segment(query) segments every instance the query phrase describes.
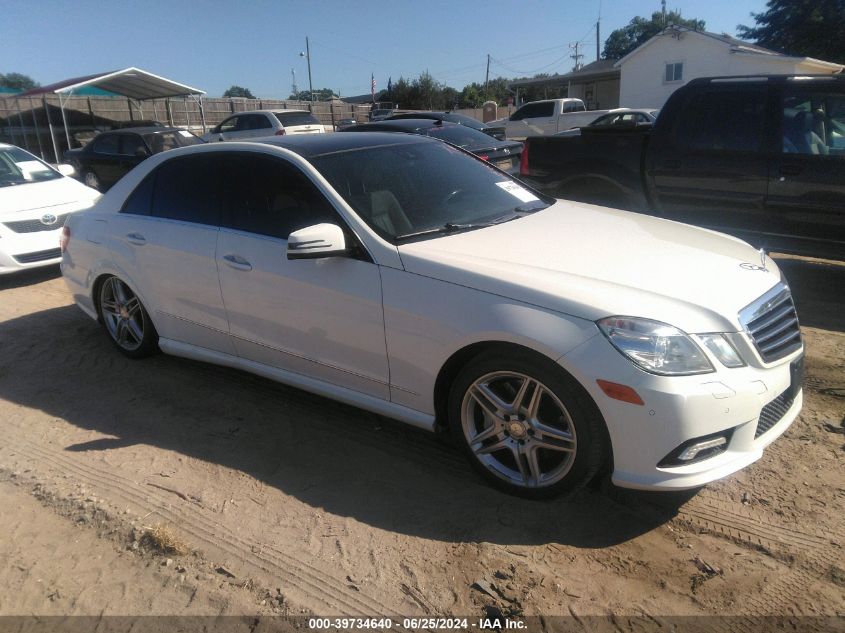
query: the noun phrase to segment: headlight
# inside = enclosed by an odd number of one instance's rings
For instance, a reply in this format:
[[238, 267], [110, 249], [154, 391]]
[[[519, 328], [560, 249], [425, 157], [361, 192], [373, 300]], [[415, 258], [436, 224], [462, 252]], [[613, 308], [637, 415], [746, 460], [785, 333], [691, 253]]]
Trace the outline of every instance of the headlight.
[[615, 316], [599, 320], [597, 324], [608, 339], [620, 352], [638, 366], [649, 372], [662, 375], [686, 375], [713, 372], [714, 368], [702, 351], [691, 338], [673, 326], [652, 320], [632, 317]]
[[705, 334], [697, 336], [704, 345], [725, 367], [734, 368], [744, 366], [744, 362], [736, 350], [724, 334]]

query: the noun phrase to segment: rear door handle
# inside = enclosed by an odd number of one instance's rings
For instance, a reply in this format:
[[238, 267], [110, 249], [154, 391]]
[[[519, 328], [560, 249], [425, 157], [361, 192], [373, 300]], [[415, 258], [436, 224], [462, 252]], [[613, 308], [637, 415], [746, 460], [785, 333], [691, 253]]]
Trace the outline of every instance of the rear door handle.
[[146, 238], [142, 235], [138, 233], [131, 233], [126, 235], [126, 239], [131, 243], [138, 245], [142, 245], [146, 243]]
[[240, 270], [248, 271], [253, 269], [249, 261], [238, 255], [232, 254], [228, 254], [222, 257], [230, 267]]

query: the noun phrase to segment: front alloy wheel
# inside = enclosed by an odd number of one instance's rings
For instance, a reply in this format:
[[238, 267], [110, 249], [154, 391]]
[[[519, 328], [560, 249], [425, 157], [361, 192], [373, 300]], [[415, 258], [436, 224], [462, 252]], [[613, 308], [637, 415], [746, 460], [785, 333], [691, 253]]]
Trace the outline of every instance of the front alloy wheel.
[[596, 473], [604, 459], [605, 445], [601, 417], [587, 395], [574, 380], [546, 359], [518, 354], [510, 358], [493, 356], [479, 357], [463, 369], [454, 383], [450, 400], [450, 421], [453, 433], [458, 436], [474, 467], [491, 482], [506, 491], [529, 497], [544, 497], [578, 489]]
[[113, 276], [105, 280], [100, 287], [99, 310], [102, 322], [112, 341], [125, 355], [132, 357], [140, 357], [148, 355], [155, 348], [157, 336], [147, 313], [139, 299], [127, 285], [118, 278]]

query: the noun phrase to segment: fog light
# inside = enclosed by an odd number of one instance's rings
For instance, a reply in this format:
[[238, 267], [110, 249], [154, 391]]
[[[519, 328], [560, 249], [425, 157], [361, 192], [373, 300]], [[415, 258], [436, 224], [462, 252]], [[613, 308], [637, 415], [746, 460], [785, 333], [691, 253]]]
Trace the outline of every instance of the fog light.
[[715, 439], [697, 443], [687, 448], [679, 455], [677, 459], [683, 461], [689, 461], [694, 460], [699, 453], [705, 450], [728, 444], [724, 437], [720, 437]]
[[720, 454], [726, 450], [733, 432], [733, 428], [726, 431], [689, 440], [677, 447], [658, 463], [657, 467], [676, 467], [696, 463]]

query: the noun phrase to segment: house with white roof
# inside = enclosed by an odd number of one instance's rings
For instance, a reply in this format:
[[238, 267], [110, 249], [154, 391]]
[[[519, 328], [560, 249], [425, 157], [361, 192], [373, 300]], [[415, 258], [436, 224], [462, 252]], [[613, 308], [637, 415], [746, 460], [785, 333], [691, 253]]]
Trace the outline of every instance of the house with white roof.
[[620, 69], [620, 106], [633, 108], [648, 107], [660, 108], [675, 90], [694, 78], [718, 76], [768, 74], [832, 74], [844, 72], [845, 65], [804, 57], [793, 57], [725, 35], [678, 26], [670, 26], [615, 63], [615, 67]]

